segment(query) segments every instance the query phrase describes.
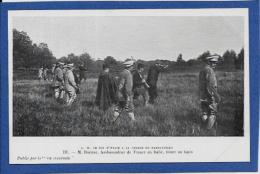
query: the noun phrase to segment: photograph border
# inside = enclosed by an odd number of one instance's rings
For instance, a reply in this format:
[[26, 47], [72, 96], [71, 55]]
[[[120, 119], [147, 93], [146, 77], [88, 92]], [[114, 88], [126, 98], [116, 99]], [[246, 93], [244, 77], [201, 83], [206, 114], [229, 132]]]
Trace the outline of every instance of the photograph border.
[[[257, 156], [258, 152], [258, 134], [259, 118], [259, 67], [258, 69], [259, 63], [258, 57], [259, 53], [259, 6], [258, 1], [224, 2], [201, 2], [51, 2], [15, 3], [5, 3], [1, 4], [1, 89], [1, 159], [1, 173], [25, 173], [72, 172], [210, 172], [219, 172], [224, 171], [228, 172], [235, 171], [256, 171], [258, 162]], [[199, 8], [249, 8], [249, 59], [250, 103], [250, 162], [223, 162], [213, 163], [209, 162], [205, 163], [198, 162], [194, 163], [142, 163], [104, 164], [65, 164], [31, 165], [9, 165], [9, 150], [8, 105], [8, 77], [8, 11], [15, 10], [64, 10], [103, 9], [197, 9]], [[258, 83], [253, 83], [256, 79]]]

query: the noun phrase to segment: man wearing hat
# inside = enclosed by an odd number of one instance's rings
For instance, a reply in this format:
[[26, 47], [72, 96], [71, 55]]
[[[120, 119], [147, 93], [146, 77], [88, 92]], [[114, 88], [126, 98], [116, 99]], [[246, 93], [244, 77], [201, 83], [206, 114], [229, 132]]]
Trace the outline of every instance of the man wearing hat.
[[98, 84], [96, 94], [95, 104], [102, 110], [105, 111], [110, 107], [118, 104], [117, 93], [117, 85], [115, 80], [111, 74], [109, 73], [110, 69], [109, 65], [105, 63], [104, 65], [103, 63], [103, 70], [98, 79]]
[[64, 63], [60, 62], [58, 62], [57, 61], [56, 66], [54, 70], [53, 85], [55, 95], [55, 99], [58, 100], [62, 99], [64, 94], [64, 78], [63, 67]]
[[[120, 93], [122, 97], [119, 97], [119, 102], [120, 100], [122, 104], [123, 102], [123, 107], [126, 111], [128, 114], [129, 118], [133, 121], [135, 121], [134, 113], [133, 96], [132, 92], [133, 84], [133, 78], [131, 72], [132, 68], [133, 70], [134, 60], [128, 60], [123, 63], [124, 67], [124, 70], [120, 73], [119, 78], [119, 87], [118, 85], [119, 93]], [[119, 115], [119, 111], [117, 107], [114, 112], [114, 119], [116, 119]]]
[[72, 104], [75, 101], [76, 97], [76, 92], [78, 88], [76, 83], [75, 80], [74, 75], [72, 71], [74, 67], [74, 65], [72, 62], [71, 64], [67, 64], [66, 67], [67, 69], [65, 73], [64, 78], [65, 89], [67, 97], [66, 102], [68, 106]]
[[148, 106], [149, 97], [148, 90], [150, 86], [147, 84], [145, 79], [144, 79], [142, 74], [144, 70], [144, 64], [140, 63], [137, 66], [137, 70], [133, 72], [133, 87], [134, 99], [139, 99], [137, 98], [141, 95], [143, 97], [144, 101], [144, 106]]
[[149, 102], [150, 104], [154, 104], [155, 99], [158, 97], [157, 86], [158, 77], [160, 72], [161, 72], [169, 66], [167, 65], [162, 65], [157, 61], [156, 63], [149, 68], [148, 73], [147, 79], [146, 81], [149, 86], [148, 90], [149, 94]]
[[[216, 120], [217, 106], [220, 101], [220, 97], [217, 91], [217, 81], [214, 69], [216, 66], [220, 57], [221, 56], [214, 54], [216, 55], [211, 55], [206, 58], [206, 64], [204, 68], [200, 71], [199, 76], [199, 89], [201, 106], [202, 114], [201, 119], [203, 128], [208, 131], [213, 130], [213, 128], [216, 127], [216, 123], [215, 125]], [[210, 131], [215, 135], [214, 131]]]

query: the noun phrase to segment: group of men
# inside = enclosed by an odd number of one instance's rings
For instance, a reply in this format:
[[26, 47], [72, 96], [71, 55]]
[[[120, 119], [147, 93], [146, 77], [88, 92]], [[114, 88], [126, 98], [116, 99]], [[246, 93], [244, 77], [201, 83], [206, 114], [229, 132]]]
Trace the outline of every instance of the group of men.
[[[140, 63], [135, 71], [132, 71], [134, 62], [132, 60], [128, 60], [123, 63], [124, 69], [119, 75], [119, 80], [117, 84], [113, 77], [109, 72], [109, 65], [103, 65], [103, 71], [99, 77], [98, 84], [96, 99], [96, 104], [103, 110], [107, 110], [110, 106], [114, 106], [114, 121], [119, 117], [121, 112], [125, 110], [131, 120], [135, 120], [133, 99], [137, 99], [140, 95], [143, 97], [145, 106], [153, 104], [155, 100], [158, 95], [157, 90], [157, 86], [158, 76], [161, 71], [167, 67], [157, 63], [149, 67], [147, 78], [145, 79], [143, 75], [144, 65]], [[217, 82], [216, 75], [214, 70], [219, 60], [220, 56], [215, 54], [207, 57], [206, 56], [205, 65], [199, 74], [199, 92], [202, 114], [200, 115], [202, 128], [206, 130], [212, 130], [212, 128], [216, 128], [216, 116], [218, 104], [221, 100], [219, 95], [217, 91]]]
[[68, 106], [72, 104], [75, 100], [77, 95], [77, 91], [79, 91], [79, 81], [77, 84], [75, 79], [78, 77], [73, 73], [74, 65], [73, 63], [69, 64], [65, 64], [61, 62], [57, 62], [56, 66], [54, 70], [53, 84], [54, 92], [55, 99], [60, 102], [61, 100], [62, 102], [65, 96], [66, 98], [66, 100], [65, 101]]
[[41, 82], [41, 80], [44, 80], [48, 81], [49, 80], [48, 77], [48, 69], [46, 68], [41, 67], [38, 72], [38, 78]]
[[[140, 63], [138, 64], [136, 69], [134, 71], [134, 66], [135, 62], [132, 60], [128, 60], [123, 63], [124, 69], [119, 73], [119, 77], [117, 78], [110, 73], [110, 65], [106, 64], [103, 65], [103, 70], [98, 79], [98, 84], [96, 94], [95, 104], [99, 106], [100, 110], [106, 111], [108, 108], [112, 107], [114, 112], [113, 116], [113, 120], [116, 120], [121, 115], [122, 111], [126, 111], [127, 114], [132, 121], [135, 121], [134, 106], [133, 101], [140, 96], [142, 96], [144, 100], [144, 106], [154, 104], [155, 100], [158, 95], [157, 90], [157, 84], [159, 73], [168, 67], [157, 63], [149, 67], [147, 78], [145, 79], [143, 75], [144, 69], [144, 65]], [[199, 74], [199, 92], [202, 113], [201, 118], [202, 126], [207, 130], [212, 129], [215, 125], [216, 120], [217, 106], [220, 101], [220, 97], [217, 91], [217, 82], [214, 70], [217, 64], [219, 57], [218, 55], [211, 55], [206, 58], [206, 64]], [[61, 62], [58, 62], [55, 67], [54, 72], [53, 85], [56, 99], [60, 100], [64, 98], [64, 94], [66, 94], [66, 104], [70, 105], [75, 101], [79, 87], [79, 83], [76, 83], [76, 76], [73, 72], [74, 67], [73, 64], [65, 64]]]
[[137, 64], [137, 67], [134, 71], [134, 66], [135, 62], [132, 60], [128, 60], [123, 63], [124, 68], [119, 74], [118, 80], [112, 76], [109, 72], [109, 65], [103, 65], [103, 71], [100, 75], [98, 81], [98, 85], [96, 99], [96, 103], [101, 110], [105, 110], [112, 106], [114, 110], [114, 121], [118, 118], [122, 112], [122, 111], [126, 111], [130, 119], [134, 121], [135, 119], [134, 110], [134, 106], [133, 101], [140, 96], [142, 96], [144, 100], [144, 106], [149, 106], [147, 105], [153, 104], [157, 96], [157, 83], [158, 77], [160, 72], [167, 67], [162, 65], [157, 62], [149, 68], [147, 79], [145, 79], [143, 75], [144, 69], [144, 65], [141, 63]]

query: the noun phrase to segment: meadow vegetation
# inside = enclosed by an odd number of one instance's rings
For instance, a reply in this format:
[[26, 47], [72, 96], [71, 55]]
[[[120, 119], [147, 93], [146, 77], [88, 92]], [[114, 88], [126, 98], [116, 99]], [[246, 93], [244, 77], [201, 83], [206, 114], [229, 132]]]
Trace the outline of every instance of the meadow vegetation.
[[[76, 101], [73, 105], [68, 107], [64, 104], [57, 103], [54, 99], [51, 87], [51, 82], [47, 82], [35, 80], [15, 80], [13, 83], [13, 135], [16, 136], [200, 136], [201, 131], [199, 126], [200, 106], [198, 95], [198, 73], [178, 72], [180, 73], [164, 73], [159, 76], [158, 85], [158, 90], [159, 96], [156, 102], [153, 106], [143, 107], [142, 103], [142, 98], [134, 102], [135, 106], [136, 122], [131, 122], [124, 112], [116, 122], [112, 122], [112, 109], [105, 112], [100, 111], [94, 104], [97, 82], [97, 78], [90, 78], [80, 85], [81, 92], [78, 96]], [[243, 136], [243, 71], [236, 71], [234, 72], [217, 72], [219, 90], [222, 100], [219, 106], [219, 111], [217, 115], [218, 125], [217, 136]]]

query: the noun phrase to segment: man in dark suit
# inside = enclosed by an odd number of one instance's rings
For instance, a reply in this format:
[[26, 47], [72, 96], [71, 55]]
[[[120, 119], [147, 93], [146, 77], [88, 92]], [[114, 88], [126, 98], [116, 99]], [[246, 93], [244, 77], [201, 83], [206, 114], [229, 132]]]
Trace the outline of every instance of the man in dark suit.
[[149, 94], [149, 99], [150, 97], [149, 103], [153, 104], [158, 95], [157, 88], [157, 84], [159, 73], [168, 67], [168, 65], [162, 65], [157, 62], [149, 68], [148, 73], [147, 79], [146, 81], [149, 86], [148, 90]]

